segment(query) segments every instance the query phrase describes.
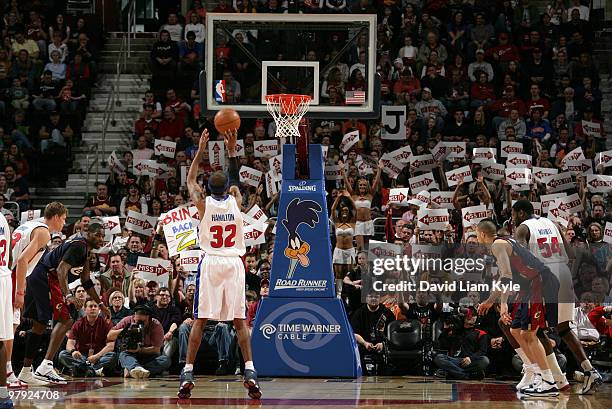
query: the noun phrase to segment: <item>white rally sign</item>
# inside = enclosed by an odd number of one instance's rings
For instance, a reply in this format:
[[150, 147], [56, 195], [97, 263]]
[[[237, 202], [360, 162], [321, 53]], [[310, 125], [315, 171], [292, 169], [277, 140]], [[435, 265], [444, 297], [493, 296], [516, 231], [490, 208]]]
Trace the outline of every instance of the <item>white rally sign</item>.
[[155, 228], [157, 222], [157, 218], [148, 216], [141, 213], [130, 210], [126, 218], [125, 224], [125, 228], [134, 232], [142, 234], [146, 236], [151, 236]]
[[608, 175], [599, 175], [587, 174], [586, 177], [586, 183], [588, 190], [592, 193], [607, 193], [612, 191], [612, 176]]
[[249, 185], [254, 187], [258, 187], [261, 182], [263, 174], [262, 172], [253, 168], [243, 165], [239, 171], [239, 178], [241, 183]]
[[473, 148], [472, 161], [474, 163], [496, 163], [496, 153], [495, 148]]
[[[396, 256], [401, 256], [403, 253], [403, 248], [401, 245], [383, 242], [375, 241], [369, 241], [369, 256], [368, 256], [370, 260], [379, 259], [384, 259], [391, 258], [395, 259]], [[375, 275], [380, 275], [383, 273], [378, 274], [374, 272]]]
[[594, 138], [604, 138], [604, 132], [603, 125], [599, 123], [585, 120], [582, 120], [581, 123], [584, 134], [588, 135]]
[[118, 157], [115, 150], [109, 156], [108, 160], [108, 164], [110, 168], [115, 169], [120, 171], [124, 171], [126, 169], [124, 164], [122, 162]]
[[181, 220], [172, 221], [169, 223], [163, 225], [164, 234], [169, 253], [172, 257], [183, 251], [199, 245], [198, 230], [197, 232], [198, 223], [191, 216], [188, 208], [184, 207], [171, 210], [169, 213], [179, 212]]
[[155, 139], [154, 144], [154, 154], [157, 156], [162, 156], [170, 158], [174, 158], [176, 150], [176, 142], [168, 141], [160, 139]]
[[467, 150], [466, 142], [446, 142], [446, 159], [465, 158]]
[[170, 260], [165, 260], [157, 258], [139, 257], [138, 258], [136, 267], [132, 271], [132, 276], [136, 278], [141, 278], [147, 282], [154, 281], [158, 283], [160, 287], [167, 287], [169, 282], [170, 273], [172, 269], [171, 262]]
[[532, 174], [535, 180], [542, 183], [542, 179], [547, 176], [554, 175], [559, 173], [559, 170], [556, 168], [532, 167]]
[[208, 141], [209, 162], [211, 167], [216, 170], [225, 168], [225, 146], [223, 141]]
[[200, 261], [204, 254], [204, 252], [200, 250], [187, 250], [179, 253], [179, 263], [183, 268], [184, 271], [192, 272], [197, 271], [198, 266]]
[[455, 169], [445, 172], [446, 177], [448, 186], [450, 187], [458, 185], [461, 181], [465, 182], [469, 182], [473, 181], [472, 173], [470, 166], [466, 166]]
[[247, 215], [254, 219], [255, 221], [263, 223], [267, 221], [269, 219], [268, 218], [264, 211], [256, 204], [247, 212]]
[[506, 182], [510, 185], [514, 186], [519, 185], [530, 185], [532, 182], [532, 176], [531, 169], [527, 168], [505, 168], [505, 174]]
[[606, 224], [604, 230], [604, 236], [603, 241], [607, 243], [612, 243], [612, 222], [606, 222]]
[[438, 184], [435, 180], [434, 176], [432, 172], [429, 172], [409, 179], [409, 184], [411, 192], [415, 193], [435, 188], [439, 188]]
[[405, 165], [409, 163], [412, 152], [411, 147], [408, 145], [403, 147], [389, 153], [392, 159], [396, 160], [400, 162]]
[[577, 160], [569, 160], [565, 162], [565, 169], [575, 175], [581, 174], [579, 175], [593, 174], [593, 167], [591, 159], [581, 159]]
[[447, 191], [432, 191], [431, 194], [431, 202], [442, 208], [449, 209], [454, 209], [454, 205], [452, 201], [453, 196], [455, 192]]
[[282, 177], [282, 164], [283, 160], [282, 157], [282, 153], [281, 155], [277, 155], [269, 159], [269, 166], [270, 172], [272, 172], [274, 176], [277, 180], [276, 181], [280, 180]]
[[248, 247], [259, 245], [265, 243], [265, 232], [267, 228], [267, 224], [258, 222], [258, 223], [247, 226], [243, 228], [243, 232], [245, 244]]
[[546, 214], [549, 213], [549, 206], [558, 198], [567, 196], [567, 192], [561, 192], [559, 193], [550, 194], [546, 195], [542, 195], [540, 196], [541, 204], [542, 214]]
[[430, 202], [431, 197], [430, 192], [429, 192], [425, 190], [416, 194], [412, 199], [408, 200], [408, 203], [414, 205], [421, 207], [427, 207], [427, 206]]
[[450, 217], [449, 213], [447, 209], [436, 209], [420, 208], [417, 213], [417, 217], [418, 225], [419, 229], [434, 230], [445, 230], [449, 224]]
[[584, 159], [586, 158], [583, 151], [581, 147], [578, 147], [566, 154], [561, 161], [561, 164], [563, 168], [565, 167], [565, 163], [569, 161], [574, 161]]
[[356, 130], [345, 134], [340, 145], [340, 149], [345, 153], [349, 151], [359, 140], [359, 132], [360, 131]]
[[602, 166], [605, 167], [603, 168], [612, 166], [612, 150], [608, 150], [608, 151], [601, 152], [596, 154], [595, 159], [595, 163], [596, 167]]
[[342, 180], [342, 167], [339, 165], [326, 165], [325, 168], [325, 179], [328, 180]]
[[552, 193], [559, 192], [570, 189], [575, 186], [572, 176], [570, 172], [565, 172], [554, 175], [547, 176], [541, 179], [544, 184], [545, 184], [547, 191]]
[[523, 152], [523, 144], [519, 142], [503, 141], [501, 143], [501, 157], [508, 157], [510, 154], [515, 153], [519, 153], [519, 154]]
[[482, 173], [485, 178], [496, 181], [504, 179], [505, 175], [505, 165], [501, 164], [493, 163], [484, 163], [482, 169]]
[[488, 217], [487, 209], [485, 205], [480, 205], [476, 206], [466, 207], [461, 209], [462, 213], [462, 223], [464, 227], [468, 227], [475, 226], [482, 220]]
[[531, 168], [532, 166], [531, 156], [526, 154], [513, 153], [508, 155], [506, 162], [506, 168], [522, 168], [526, 167]]
[[41, 211], [42, 210], [39, 209], [35, 210], [29, 210], [21, 212], [20, 223], [20, 224], [37, 219], [41, 217]]
[[120, 223], [119, 216], [110, 216], [108, 217], [103, 217], [102, 220], [104, 224], [105, 232], [107, 234], [114, 235], [121, 234], [121, 227]]
[[397, 177], [402, 171], [405, 166], [404, 164], [392, 158], [391, 158], [389, 154], [384, 154], [381, 159], [383, 166], [383, 170], [389, 177], [393, 179]]
[[409, 194], [409, 188], [394, 188], [390, 189], [389, 196], [389, 204], [394, 204], [402, 206], [408, 206]]
[[437, 166], [436, 162], [431, 154], [423, 154], [425, 155], [412, 156], [410, 159], [410, 172], [418, 172], [430, 170]]
[[273, 171], [269, 171], [265, 174], [266, 190], [266, 194], [268, 198], [272, 198], [274, 194], [278, 193], [278, 188], [277, 183], [273, 174]]
[[254, 156], [261, 158], [269, 158], [277, 156], [279, 152], [278, 144], [278, 140], [264, 140], [262, 141], [254, 141]]
[[[557, 208], [570, 214], [576, 213], [584, 210], [581, 200], [577, 192], [573, 194], [556, 199], [553, 203], [558, 204]], [[551, 206], [555, 206], [553, 205], [549, 206], [549, 211], [551, 210]]]
[[134, 175], [139, 176], [147, 176], [156, 177], [157, 175], [158, 164], [156, 160], [135, 160], [134, 162], [133, 169]]

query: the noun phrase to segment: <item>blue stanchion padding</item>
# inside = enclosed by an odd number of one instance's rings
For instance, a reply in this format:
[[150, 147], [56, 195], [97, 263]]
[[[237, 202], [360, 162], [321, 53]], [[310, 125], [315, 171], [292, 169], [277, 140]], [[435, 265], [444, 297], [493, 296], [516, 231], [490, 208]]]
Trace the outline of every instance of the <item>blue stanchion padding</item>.
[[260, 301], [254, 324], [252, 336], [253, 356], [258, 373], [263, 376], [312, 377], [361, 377], [361, 369], [357, 345], [342, 301], [336, 298], [332, 261], [328, 215], [326, 203], [323, 153], [320, 145], [309, 145], [309, 162], [310, 180], [295, 180], [295, 145], [283, 145], [283, 178], [279, 204], [274, 251], [270, 280], [270, 296]]
[[295, 145], [283, 145], [283, 178], [279, 206], [272, 269], [270, 277], [270, 297], [294, 298], [299, 297], [334, 298], [335, 292], [327, 207], [326, 200], [322, 149], [320, 145], [309, 145], [309, 154], [310, 180], [295, 180]]
[[362, 375], [358, 348], [341, 300], [336, 298], [267, 298], [260, 301], [252, 334], [252, 346], [255, 366], [260, 376], [290, 377], [340, 377], [355, 378]]

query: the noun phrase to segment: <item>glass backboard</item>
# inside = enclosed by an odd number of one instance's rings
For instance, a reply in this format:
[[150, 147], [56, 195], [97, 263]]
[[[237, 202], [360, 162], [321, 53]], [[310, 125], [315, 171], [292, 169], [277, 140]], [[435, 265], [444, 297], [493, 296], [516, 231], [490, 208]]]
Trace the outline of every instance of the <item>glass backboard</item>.
[[205, 61], [205, 69], [200, 76], [200, 95], [203, 115], [212, 115], [222, 108], [233, 108], [246, 118], [267, 116], [265, 95], [282, 93], [310, 95], [313, 100], [308, 114], [310, 118], [358, 117], [363, 119], [377, 117], [378, 111], [380, 88], [374, 68], [376, 64], [376, 15], [325, 15], [285, 14], [273, 15], [208, 13]]

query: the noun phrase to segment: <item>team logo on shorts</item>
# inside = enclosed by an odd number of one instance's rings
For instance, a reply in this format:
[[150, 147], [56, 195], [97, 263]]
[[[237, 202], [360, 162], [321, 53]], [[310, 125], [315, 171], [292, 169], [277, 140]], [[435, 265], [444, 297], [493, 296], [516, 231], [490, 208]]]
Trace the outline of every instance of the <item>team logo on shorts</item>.
[[58, 303], [56, 306], [56, 310], [61, 311], [63, 307], [63, 304], [62, 303]]
[[284, 252], [285, 256], [290, 259], [290, 267], [287, 275], [287, 279], [292, 278], [298, 263], [299, 262], [303, 267], [307, 267], [311, 264], [308, 255], [310, 250], [310, 246], [307, 242], [303, 241], [298, 232], [298, 229], [301, 224], [307, 224], [310, 228], [314, 228], [319, 221], [319, 215], [322, 211], [320, 204], [312, 200], [302, 200], [296, 198], [291, 201], [287, 207], [285, 218], [281, 221], [288, 233], [288, 245]]

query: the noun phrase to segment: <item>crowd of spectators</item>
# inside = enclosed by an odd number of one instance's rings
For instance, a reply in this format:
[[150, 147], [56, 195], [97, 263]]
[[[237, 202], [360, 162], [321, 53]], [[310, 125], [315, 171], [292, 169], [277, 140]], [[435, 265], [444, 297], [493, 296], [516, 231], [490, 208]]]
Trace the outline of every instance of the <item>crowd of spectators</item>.
[[[17, 201], [22, 211], [30, 208], [30, 202], [28, 186], [33, 182], [44, 180], [46, 186], [60, 186], [65, 180], [72, 163], [72, 147], [78, 145], [92, 86], [95, 82], [96, 74], [97, 49], [101, 45], [99, 39], [84, 17], [69, 16], [62, 14], [60, 2], [53, 7], [49, 6], [49, 2], [27, 2], [5, 1], [0, 7], [0, 122], [1, 150], [0, 168], [7, 176], [6, 181], [9, 190], [14, 190], [13, 195], [3, 192], [5, 201]], [[13, 172], [21, 182], [17, 183], [8, 177], [7, 167], [11, 167]]]
[[[588, 175], [576, 170], [566, 191], [552, 193], [539, 177], [524, 187], [492, 176], [485, 163], [472, 160], [472, 148], [492, 148], [497, 163], [504, 164], [501, 142], [520, 142], [533, 167], [563, 173], [567, 155], [580, 153], [575, 159], [590, 161], [594, 174], [610, 175], [611, 162], [599, 155], [606, 149], [599, 73], [591, 52], [594, 37], [589, 20], [589, 4], [554, 1], [546, 10], [537, 10], [527, 1], [414, 1], [373, 3], [368, 0], [351, 1], [269, 2], [234, 1], [232, 6], [221, 0], [215, 11], [247, 13], [251, 12], [378, 13], [376, 67], [366, 67], [362, 52], [353, 52], [354, 60], [344, 60], [324, 78], [321, 95], [343, 104], [346, 90], [366, 89], [362, 72], [374, 68], [382, 79], [381, 98], [383, 104], [407, 106], [405, 141], [385, 140], [380, 120], [337, 119], [311, 122], [311, 142], [327, 146], [327, 166], [342, 166], [342, 178], [327, 181], [329, 215], [335, 227], [331, 239], [334, 256], [334, 272], [363, 356], [385, 354], [385, 327], [395, 320], [418, 320], [437, 354], [410, 368], [430, 375], [437, 369], [454, 378], [482, 377], [486, 373], [517, 377], [517, 359], [497, 325], [499, 314], [495, 308], [477, 320], [474, 307], [487, 296], [478, 292], [451, 294], [420, 292], [413, 296], [361, 294], [365, 282], [371, 275], [367, 251], [373, 239], [399, 245], [409, 253], [415, 245], [456, 243], [466, 255], [476, 255], [476, 236], [471, 227], [462, 223], [462, 208], [483, 205], [500, 227], [500, 234], [512, 233], [509, 210], [513, 201], [523, 197], [540, 204], [544, 194], [577, 194], [582, 208], [567, 216], [561, 232], [576, 252], [571, 262], [577, 301], [576, 334], [594, 352], [611, 333], [609, 314], [612, 249], [606, 240], [606, 223], [612, 222], [611, 184], [603, 190], [587, 184]], [[123, 369], [126, 376], [135, 376], [129, 370], [142, 366], [151, 376], [177, 370], [183, 362], [193, 317], [194, 277], [170, 254], [161, 228], [149, 236], [130, 231], [122, 224], [131, 210], [157, 219], [170, 210], [190, 203], [183, 176], [197, 149], [201, 128], [209, 128], [214, 142], [217, 134], [210, 120], [199, 117], [197, 74], [203, 62], [205, 10], [199, 0], [187, 11], [167, 9], [151, 54], [152, 89], [144, 92], [142, 110], [134, 122], [132, 150], [117, 153], [109, 180], [97, 184], [95, 194], [88, 199], [82, 217], [64, 233], [66, 237], [86, 230], [91, 218], [120, 216], [121, 232], [108, 237], [108, 246], [89, 261], [106, 305], [111, 305], [112, 324], [99, 319], [97, 305], [88, 300], [59, 360], [74, 373], [95, 376]], [[405, 163], [399, 174], [392, 174], [384, 155], [409, 146], [412, 156], [432, 154], [440, 142], [462, 142], [468, 154], [437, 158], [430, 170], [438, 186], [428, 190], [451, 192], [450, 223], [442, 231], [419, 228], [417, 211], [438, 205], [411, 188], [408, 203], [389, 203], [390, 188], [409, 188], [411, 179], [424, 172]], [[260, 298], [268, 296], [278, 194], [269, 194], [264, 181], [259, 187], [239, 183], [231, 189], [245, 214], [257, 206], [270, 218], [265, 243], [249, 247], [246, 255], [248, 322], [251, 327]], [[240, 371], [239, 351], [231, 323], [208, 322], [201, 353], [211, 353], [217, 375]], [[247, 87], [248, 68], [240, 53], [228, 52], [232, 42], [220, 36], [215, 60], [222, 68], [229, 99], [241, 100]], [[254, 142], [270, 139], [273, 128], [268, 118], [244, 120], [238, 136], [245, 144], [239, 163], [265, 173], [270, 170], [268, 158], [254, 155]], [[113, 354], [111, 346], [123, 329], [136, 321], [147, 322], [143, 350]], [[171, 261], [169, 282], [146, 281], [133, 272], [140, 256]], [[42, 73], [41, 84], [51, 84], [60, 73], [61, 60], [80, 59], [70, 43], [63, 49], [55, 40], [49, 47], [49, 73]], [[56, 101], [36, 92], [30, 108], [49, 111]], [[211, 172], [220, 168], [205, 154], [199, 178], [205, 186]], [[345, 133], [357, 130], [361, 138], [348, 152], [339, 149]], [[176, 143], [174, 157], [154, 154], [158, 140]], [[165, 176], [142, 175], [141, 161], [156, 161]], [[446, 172], [468, 165], [471, 171], [454, 185], [448, 182]], [[82, 333], [85, 325], [103, 328], [94, 343]], [[577, 366], [556, 342], [559, 360], [572, 369]], [[427, 280], [439, 283], [450, 278], [443, 272], [427, 271]], [[49, 124], [64, 120], [64, 111], [49, 113]], [[187, 90], [174, 84], [177, 75], [194, 86]], [[323, 58], [321, 50], [310, 50], [300, 58]], [[14, 14], [6, 25], [8, 34], [16, 24]], [[324, 51], [328, 58], [344, 45]], [[96, 72], [89, 56], [89, 75]]]

